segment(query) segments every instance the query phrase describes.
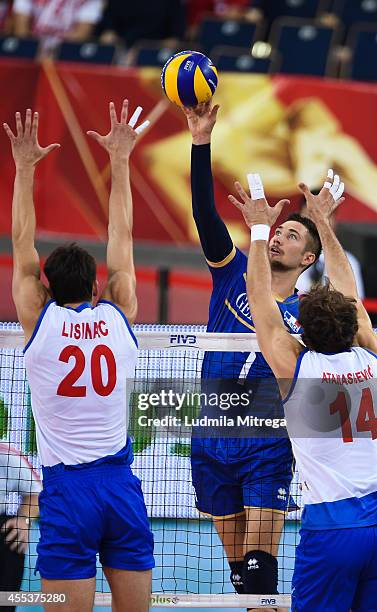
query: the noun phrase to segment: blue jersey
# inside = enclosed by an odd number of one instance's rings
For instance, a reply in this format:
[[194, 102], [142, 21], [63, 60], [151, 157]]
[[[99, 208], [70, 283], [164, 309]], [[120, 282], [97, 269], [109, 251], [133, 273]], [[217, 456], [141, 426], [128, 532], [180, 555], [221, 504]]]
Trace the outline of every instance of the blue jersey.
[[[213, 280], [213, 289], [210, 302], [207, 332], [247, 333], [255, 331], [248, 303], [246, 287], [247, 257], [238, 249], [234, 248], [228, 257], [221, 263], [209, 265]], [[238, 379], [244, 369], [244, 378], [266, 378], [273, 377], [273, 373], [263, 356], [260, 352], [249, 354], [242, 352], [238, 353], [224, 352], [207, 352], [203, 360], [202, 373], [202, 378], [233, 379]], [[276, 299], [287, 329], [292, 333], [301, 333], [301, 328], [297, 321], [299, 302], [298, 294], [293, 294], [283, 301]], [[250, 367], [243, 368], [247, 359]]]

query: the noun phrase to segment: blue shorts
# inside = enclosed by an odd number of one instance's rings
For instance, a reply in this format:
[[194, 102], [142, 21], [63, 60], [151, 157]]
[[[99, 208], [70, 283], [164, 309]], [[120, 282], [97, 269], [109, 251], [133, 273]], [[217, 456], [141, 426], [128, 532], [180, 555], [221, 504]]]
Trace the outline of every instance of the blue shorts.
[[289, 499], [289, 490], [293, 472], [293, 458], [290, 441], [284, 438], [280, 439], [206, 438], [193, 438], [191, 459], [192, 479], [196, 495], [196, 505], [199, 511], [216, 518], [220, 518], [242, 513], [247, 508], [260, 508], [286, 512]]
[[292, 612], [350, 612], [377, 612], [377, 526], [317, 531], [301, 530], [301, 539], [296, 551], [296, 559], [292, 585]]
[[72, 469], [61, 464], [43, 470], [43, 489], [39, 497], [40, 515], [40, 540], [37, 547], [38, 559], [36, 568], [43, 578], [52, 580], [67, 579], [83, 579], [96, 577], [96, 556], [98, 552], [101, 564], [106, 567], [127, 570], [148, 570], [154, 568], [153, 547], [153, 536], [150, 530], [147, 513], [140, 482], [133, 474], [129, 465], [103, 464], [93, 466], [89, 464], [81, 469]]

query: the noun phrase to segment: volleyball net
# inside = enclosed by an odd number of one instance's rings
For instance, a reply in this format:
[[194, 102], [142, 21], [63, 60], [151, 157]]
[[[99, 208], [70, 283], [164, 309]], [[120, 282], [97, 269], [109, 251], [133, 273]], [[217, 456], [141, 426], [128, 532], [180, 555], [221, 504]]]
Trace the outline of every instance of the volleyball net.
[[[250, 422], [251, 414], [243, 414], [240, 424], [235, 422], [232, 415], [239, 411], [239, 402], [253, 394], [244, 382], [258, 346], [255, 334], [208, 334], [202, 326], [176, 326], [138, 325], [134, 327], [139, 345], [137, 366], [129, 403], [130, 410], [129, 431], [133, 441], [134, 455], [133, 471], [140, 478], [155, 540], [155, 568], [153, 572], [152, 607], [289, 607], [291, 582], [298, 535], [301, 502], [298, 475], [294, 474], [290, 489], [279, 489], [278, 495], [288, 502], [288, 512], [285, 516], [278, 554], [279, 572], [279, 595], [236, 595], [229, 579], [230, 570], [222, 544], [210, 518], [197, 512], [191, 474], [191, 452], [193, 429], [199, 437], [209, 438], [215, 445], [217, 438], [226, 438], [225, 443], [244, 445], [247, 438], [254, 437], [259, 425]], [[13, 478], [8, 480], [0, 469], [0, 499], [6, 497], [6, 515], [17, 513], [21, 493], [26, 494], [40, 471], [30, 394], [23, 364], [23, 333], [18, 324], [0, 324], [0, 460], [10, 447], [13, 455], [18, 454], [20, 465], [18, 490]], [[31, 531], [22, 591], [40, 591], [40, 579], [34, 572], [39, 531], [37, 521]], [[96, 597], [96, 605], [111, 605], [109, 589], [98, 562]], [[204, 354], [207, 350], [212, 356], [212, 362], [217, 364], [218, 379], [208, 382], [204, 389], [202, 374]], [[270, 414], [269, 433], [260, 434], [279, 438], [280, 415]], [[232, 380], [232, 358], [245, 363], [236, 379]], [[3, 465], [10, 461], [3, 458]]]

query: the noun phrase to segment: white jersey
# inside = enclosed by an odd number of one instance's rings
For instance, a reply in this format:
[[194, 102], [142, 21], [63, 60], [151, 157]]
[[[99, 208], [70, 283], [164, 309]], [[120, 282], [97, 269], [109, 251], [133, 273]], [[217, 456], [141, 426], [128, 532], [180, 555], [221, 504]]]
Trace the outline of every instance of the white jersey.
[[38, 452], [43, 466], [50, 466], [60, 463], [68, 465], [90, 462], [108, 455], [114, 455], [125, 446], [127, 439], [128, 407], [128, 381], [133, 378], [137, 356], [137, 344], [126, 318], [116, 306], [107, 301], [100, 301], [94, 309], [87, 303], [75, 309], [57, 306], [55, 302], [49, 302], [41, 314], [31, 339], [24, 349], [26, 372], [31, 391], [32, 405], [36, 426]]
[[377, 524], [377, 357], [365, 349], [354, 347], [349, 351], [335, 354], [323, 354], [305, 350], [299, 358], [292, 388], [284, 403], [287, 426], [299, 472], [305, 506], [302, 520], [304, 528], [311, 529], [326, 529]]

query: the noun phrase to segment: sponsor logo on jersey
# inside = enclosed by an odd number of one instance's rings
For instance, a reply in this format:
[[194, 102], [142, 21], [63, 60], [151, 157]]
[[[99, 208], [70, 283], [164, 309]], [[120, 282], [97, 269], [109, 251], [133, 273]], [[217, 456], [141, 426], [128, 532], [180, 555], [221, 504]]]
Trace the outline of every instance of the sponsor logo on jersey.
[[197, 339], [196, 335], [190, 334], [171, 334], [170, 337], [170, 346], [174, 346], [191, 345], [196, 344], [197, 340]]
[[295, 334], [300, 332], [300, 325], [298, 321], [296, 319], [290, 312], [286, 310], [283, 315], [284, 321], [292, 330]]
[[281, 500], [285, 501], [287, 497], [287, 493], [285, 489], [283, 488], [279, 488], [277, 498]]
[[248, 293], [244, 292], [240, 294], [239, 294], [237, 298], [235, 303], [238, 310], [243, 316], [251, 321], [252, 320], [250, 312], [250, 309], [247, 298], [247, 294]]

